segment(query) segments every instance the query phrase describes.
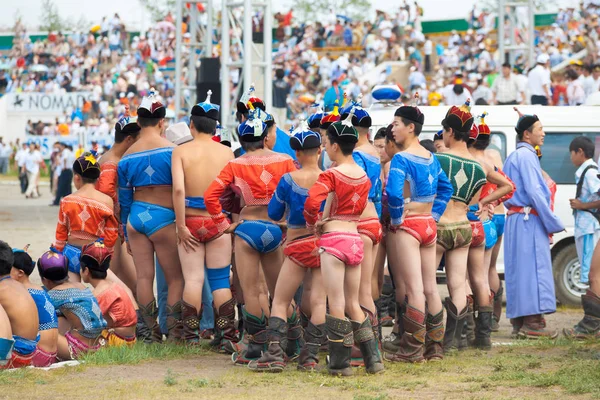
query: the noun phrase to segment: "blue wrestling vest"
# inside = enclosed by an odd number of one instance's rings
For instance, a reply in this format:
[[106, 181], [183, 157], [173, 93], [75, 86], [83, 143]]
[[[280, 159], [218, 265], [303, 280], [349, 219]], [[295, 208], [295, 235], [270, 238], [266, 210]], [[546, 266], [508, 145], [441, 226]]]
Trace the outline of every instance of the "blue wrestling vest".
[[377, 211], [378, 216], [381, 217], [381, 203], [382, 193], [381, 170], [381, 164], [379, 158], [363, 152], [361, 151], [353, 151], [353, 160], [365, 171], [371, 183], [371, 187], [369, 193], [369, 201], [373, 202]]
[[188, 208], [192, 208], [202, 210], [206, 210], [205, 202], [203, 197], [186, 197], [185, 200], [185, 206]]
[[[287, 214], [286, 222], [289, 229], [301, 229], [306, 228], [306, 221], [303, 214], [305, 201], [308, 197], [308, 190], [299, 186], [293, 179], [289, 173], [286, 173], [279, 182], [275, 193], [268, 206], [268, 212], [269, 218], [275, 221], [279, 221]], [[325, 202], [322, 203], [321, 210], [323, 209]]]

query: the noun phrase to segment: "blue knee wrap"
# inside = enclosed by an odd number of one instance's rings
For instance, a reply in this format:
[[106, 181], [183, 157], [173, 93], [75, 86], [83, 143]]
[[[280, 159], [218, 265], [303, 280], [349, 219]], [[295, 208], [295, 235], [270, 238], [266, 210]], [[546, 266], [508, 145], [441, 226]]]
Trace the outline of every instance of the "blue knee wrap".
[[214, 269], [206, 269], [206, 275], [210, 285], [210, 287], [213, 292], [220, 289], [226, 289], [230, 288], [230, 284], [229, 280], [230, 276], [230, 269], [231, 265], [222, 268]]

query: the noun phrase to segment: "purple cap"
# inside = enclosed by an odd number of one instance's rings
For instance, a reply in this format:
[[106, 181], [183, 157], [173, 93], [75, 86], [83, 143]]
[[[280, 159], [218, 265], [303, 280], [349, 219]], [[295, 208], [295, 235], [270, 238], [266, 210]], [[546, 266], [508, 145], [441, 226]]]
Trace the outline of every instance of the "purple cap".
[[66, 257], [62, 254], [51, 251], [46, 251], [40, 258], [37, 263], [39, 275], [43, 278], [45, 278], [51, 281], [59, 281], [68, 277], [68, 262]]

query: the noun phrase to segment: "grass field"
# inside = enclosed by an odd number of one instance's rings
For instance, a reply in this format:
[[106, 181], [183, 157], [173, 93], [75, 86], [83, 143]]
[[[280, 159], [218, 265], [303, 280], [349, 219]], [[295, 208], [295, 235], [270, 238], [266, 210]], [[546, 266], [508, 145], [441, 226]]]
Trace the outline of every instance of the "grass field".
[[85, 357], [82, 365], [49, 371], [34, 370], [30, 369], [0, 372], [0, 398], [92, 398], [96, 399], [137, 398], [143, 399], [158, 398], [279, 399], [297, 399], [330, 398], [364, 400], [407, 398], [489, 399], [514, 398], [600, 398], [600, 342], [573, 342], [561, 339], [556, 341], [520, 342], [505, 346], [495, 346], [491, 352], [472, 350], [446, 356], [445, 361], [415, 365], [386, 363], [386, 371], [381, 375], [369, 376], [361, 369], [356, 370], [355, 376], [348, 378], [331, 377], [323, 372], [299, 373], [292, 364], [282, 374], [259, 374], [242, 367], [233, 366], [228, 356], [216, 354], [205, 348], [190, 348], [174, 345], [137, 345], [132, 349], [107, 348]]

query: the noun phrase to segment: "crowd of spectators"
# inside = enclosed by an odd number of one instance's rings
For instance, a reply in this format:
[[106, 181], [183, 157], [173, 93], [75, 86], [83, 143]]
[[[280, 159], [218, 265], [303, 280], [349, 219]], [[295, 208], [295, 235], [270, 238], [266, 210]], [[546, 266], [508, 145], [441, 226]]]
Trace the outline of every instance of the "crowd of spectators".
[[[329, 108], [346, 93], [352, 100], [362, 94], [366, 106], [370, 103], [369, 92], [375, 84], [398, 84], [403, 91], [405, 101], [419, 91], [420, 105], [443, 105], [460, 103], [467, 99], [480, 104], [509, 104], [530, 103], [533, 96], [543, 96], [547, 103], [555, 105], [582, 105], [600, 88], [600, 67], [596, 66], [598, 60], [600, 26], [598, 22], [599, 8], [592, 2], [581, 3], [577, 8], [560, 9], [553, 26], [536, 31], [536, 65], [529, 65], [527, 51], [515, 52], [509, 61], [498, 54], [494, 15], [487, 10], [464, 11], [471, 28], [464, 32], [453, 31], [443, 35], [424, 35], [422, 29], [423, 9], [414, 0], [402, 0], [401, 5], [377, 13], [370, 21], [355, 21], [332, 9], [315, 23], [303, 23], [292, 11], [274, 14], [274, 48], [273, 55], [276, 108], [283, 125], [294, 123], [297, 116], [307, 113], [313, 103], [320, 102]], [[33, 41], [20, 23], [16, 24], [14, 45], [9, 54], [0, 60], [0, 93], [23, 92], [53, 93], [81, 91], [91, 92], [90, 101], [52, 122], [30, 122], [26, 130], [31, 134], [73, 134], [84, 129], [91, 134], [107, 134], [128, 103], [134, 108], [151, 87], [156, 88], [169, 108], [174, 111], [173, 59], [175, 52], [175, 20], [170, 13], [145, 33], [130, 35], [118, 14], [104, 18], [88, 32], [50, 33], [46, 40]], [[375, 68], [384, 61], [408, 61], [407, 81], [398, 75], [393, 67]], [[212, 36], [215, 56], [220, 54], [220, 15]], [[518, 17], [522, 25], [515, 28], [516, 41], [525, 42], [526, 16]], [[243, 56], [241, 41], [231, 45], [230, 61], [239, 61]], [[241, 73], [235, 70], [229, 75], [232, 85], [232, 97], [239, 92]], [[182, 28], [183, 40], [192, 40], [186, 16]], [[564, 69], [551, 73], [551, 69], [568, 60], [573, 60]], [[231, 29], [234, 36], [242, 34], [240, 26]], [[240, 8], [233, 14], [241, 20], [243, 12]], [[256, 27], [263, 17], [257, 14], [254, 19]], [[200, 21], [206, 21], [204, 10], [200, 10]], [[585, 57], [576, 56], [581, 50], [588, 50]]]

